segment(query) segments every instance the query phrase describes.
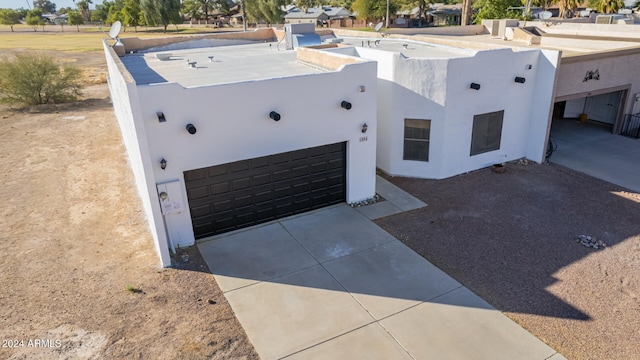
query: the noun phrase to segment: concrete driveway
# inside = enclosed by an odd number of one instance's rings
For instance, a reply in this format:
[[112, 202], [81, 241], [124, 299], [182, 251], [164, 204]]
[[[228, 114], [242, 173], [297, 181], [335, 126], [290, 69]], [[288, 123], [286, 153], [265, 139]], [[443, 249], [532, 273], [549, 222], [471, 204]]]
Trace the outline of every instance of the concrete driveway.
[[526, 331], [473, 293], [373, 223], [370, 218], [423, 206], [421, 202], [379, 178], [378, 191], [387, 200], [366, 207], [355, 209], [343, 204], [288, 218], [246, 230], [218, 236], [197, 245], [256, 350], [263, 359], [534, 359], [564, 359], [561, 355]]
[[618, 135], [612, 134], [610, 128], [591, 122], [581, 123], [573, 119], [554, 119], [551, 130], [551, 137], [555, 140], [557, 148], [550, 159], [550, 161], [617, 185], [625, 187], [636, 192], [640, 192], [640, 167], [637, 162], [640, 157], [640, 139], [633, 139]]

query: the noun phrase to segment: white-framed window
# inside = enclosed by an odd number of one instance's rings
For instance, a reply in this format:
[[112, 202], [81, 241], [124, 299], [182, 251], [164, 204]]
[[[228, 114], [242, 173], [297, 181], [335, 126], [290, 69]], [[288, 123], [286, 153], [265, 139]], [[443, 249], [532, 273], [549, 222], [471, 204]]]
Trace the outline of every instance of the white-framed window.
[[404, 124], [404, 137], [403, 160], [428, 161], [429, 159], [429, 153], [430, 131], [431, 120], [415, 119], [405, 119]]

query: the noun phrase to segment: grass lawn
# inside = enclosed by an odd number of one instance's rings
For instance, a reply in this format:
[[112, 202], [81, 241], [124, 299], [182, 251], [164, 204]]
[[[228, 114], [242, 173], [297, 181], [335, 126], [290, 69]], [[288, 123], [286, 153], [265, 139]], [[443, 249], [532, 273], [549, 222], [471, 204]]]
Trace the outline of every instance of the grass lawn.
[[[0, 26], [0, 50], [24, 49], [29, 50], [54, 50], [74, 52], [102, 51], [101, 39], [109, 38], [108, 33], [110, 27], [80, 27], [79, 33], [75, 26], [64, 25], [64, 29], [57, 25], [47, 25], [43, 33], [41, 26], [36, 33], [31, 26], [23, 25], [15, 25], [12, 33], [9, 26]], [[163, 28], [155, 28], [139, 27], [136, 33], [132, 27], [128, 28], [120, 34], [120, 38], [133, 37], [147, 38], [201, 33], [210, 33], [233, 30], [241, 30], [241, 28], [229, 28], [217, 29], [205, 27], [191, 27], [187, 25], [182, 25], [176, 30], [176, 26], [170, 25], [165, 34]]]

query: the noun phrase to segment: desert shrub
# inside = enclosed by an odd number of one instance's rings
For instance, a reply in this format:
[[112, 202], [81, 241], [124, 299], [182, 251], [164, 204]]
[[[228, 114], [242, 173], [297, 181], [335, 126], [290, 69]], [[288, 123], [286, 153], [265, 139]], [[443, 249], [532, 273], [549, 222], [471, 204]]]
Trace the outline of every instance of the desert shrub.
[[80, 69], [72, 65], [58, 65], [52, 57], [44, 54], [16, 54], [13, 60], [6, 58], [0, 59], [0, 102], [14, 104], [26, 104], [30, 105], [68, 102], [76, 100], [81, 94], [81, 81], [82, 77]]

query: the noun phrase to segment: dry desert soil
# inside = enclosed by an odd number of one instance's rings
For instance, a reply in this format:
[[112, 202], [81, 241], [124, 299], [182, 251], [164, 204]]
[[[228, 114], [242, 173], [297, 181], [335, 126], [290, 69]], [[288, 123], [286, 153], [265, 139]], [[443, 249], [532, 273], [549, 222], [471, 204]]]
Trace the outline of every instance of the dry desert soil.
[[61, 58], [73, 57], [89, 76], [82, 101], [68, 104], [35, 106], [18, 109], [3, 106], [0, 110], [0, 194], [4, 202], [0, 209], [0, 341], [0, 359], [257, 359], [258, 356], [195, 247], [184, 249], [176, 255], [174, 268], [161, 269], [136, 190], [106, 84], [106, 67], [101, 53], [83, 54], [58, 53]]

